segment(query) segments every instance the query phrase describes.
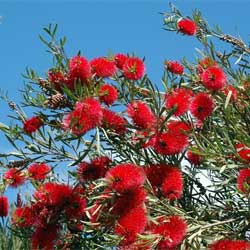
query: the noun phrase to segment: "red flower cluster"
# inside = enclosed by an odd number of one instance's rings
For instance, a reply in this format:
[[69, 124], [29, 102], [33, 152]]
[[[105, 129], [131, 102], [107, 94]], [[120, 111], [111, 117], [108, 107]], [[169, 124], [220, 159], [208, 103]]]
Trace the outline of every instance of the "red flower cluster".
[[177, 154], [184, 150], [186, 146], [187, 148], [188, 142], [188, 136], [187, 134], [190, 129], [190, 128], [186, 123], [178, 121], [171, 121], [167, 126], [168, 131], [166, 132], [161, 133], [157, 134], [154, 138], [155, 140], [153, 146], [154, 149], [157, 153], [165, 155], [172, 155]]
[[110, 60], [107, 58], [103, 57], [99, 57], [99, 58], [92, 59], [90, 63], [92, 72], [94, 74], [98, 77], [101, 77], [106, 78], [114, 76], [116, 73], [117, 69], [114, 61]]
[[15, 188], [21, 185], [25, 182], [26, 178], [23, 172], [22, 171], [15, 168], [11, 168], [6, 172], [5, 173], [3, 177], [4, 181], [5, 182], [10, 186]]
[[108, 105], [111, 105], [116, 101], [118, 97], [118, 93], [116, 88], [111, 85], [107, 84], [105, 84], [100, 87], [98, 94], [100, 101], [101, 101]]
[[94, 159], [89, 163], [87, 162], [82, 162], [79, 166], [77, 170], [77, 174], [79, 178], [82, 182], [88, 181], [92, 181], [97, 179], [100, 178], [104, 177], [108, 168], [108, 165], [112, 162], [109, 158], [105, 156], [101, 156]]
[[225, 87], [227, 80], [226, 76], [224, 72], [221, 68], [217, 67], [209, 67], [201, 73], [200, 77], [203, 84], [206, 88], [210, 90], [217, 91], [222, 89]]
[[66, 84], [67, 82], [67, 78], [65, 74], [66, 73], [64, 73], [60, 71], [55, 69], [54, 71], [53, 69], [48, 72], [48, 79], [52, 85], [56, 90], [61, 90], [62, 86]]
[[108, 183], [110, 188], [118, 192], [123, 192], [128, 190], [132, 190], [142, 186], [145, 180], [145, 174], [142, 168], [137, 166], [133, 164], [120, 164], [110, 169], [106, 174], [106, 179]]
[[184, 88], [180, 88], [173, 90], [173, 91], [165, 96], [165, 98], [166, 108], [169, 109], [175, 108], [174, 115], [178, 116], [182, 115], [188, 111], [191, 99], [193, 95], [193, 93], [191, 90]]
[[242, 240], [228, 240], [224, 239], [226, 240], [220, 240], [212, 244], [209, 249], [212, 250], [249, 250], [250, 248], [250, 243]]
[[127, 125], [127, 121], [121, 116], [114, 112], [110, 110], [106, 109], [103, 108], [102, 110], [103, 114], [102, 125], [101, 125], [104, 129], [108, 129], [115, 132], [115, 133], [120, 134], [120, 135], [125, 133], [127, 129], [126, 127]]
[[231, 101], [236, 101], [237, 99], [238, 94], [236, 88], [233, 86], [229, 84], [228, 83], [222, 91], [223, 92], [225, 96], [229, 96], [227, 95], [231, 92], [230, 102]]
[[178, 31], [179, 31], [184, 34], [187, 35], [191, 35], [189, 36], [195, 35], [197, 28], [197, 27], [194, 21], [189, 19], [180, 19], [177, 23], [177, 27]]
[[117, 234], [123, 237], [122, 243], [120, 244], [124, 245], [128, 245], [132, 243], [136, 240], [137, 234], [139, 234], [143, 233], [146, 227], [147, 223], [147, 218], [145, 210], [142, 206], [139, 206], [135, 208], [130, 210], [125, 214], [121, 216], [118, 220], [114, 230], [115, 234]]
[[238, 188], [242, 193], [246, 194], [250, 194], [250, 168], [244, 168], [246, 169], [241, 169], [239, 173], [239, 175], [237, 179], [237, 182]]
[[32, 164], [28, 169], [28, 171], [30, 178], [31, 178], [35, 180], [41, 181], [45, 179], [50, 171], [51, 171], [51, 167], [46, 164], [42, 163], [36, 163]]
[[71, 129], [73, 134], [77, 135], [81, 135], [96, 127], [101, 125], [102, 118], [103, 116], [101, 106], [99, 102], [93, 98], [87, 98], [81, 102], [77, 102], [73, 111], [69, 114], [68, 114], [64, 117], [63, 124], [64, 129]]
[[32, 249], [52, 249], [57, 238], [58, 237], [61, 223], [67, 222], [70, 220], [79, 220], [84, 216], [86, 204], [82, 189], [71, 187], [63, 184], [51, 183], [45, 183], [37, 189], [34, 194], [35, 202], [32, 203], [31, 206], [19, 207], [15, 210], [12, 216], [12, 222], [16, 227], [25, 228], [34, 228], [34, 232], [32, 236]]
[[145, 68], [144, 64], [142, 60], [136, 57], [128, 57], [124, 63], [122, 69], [122, 70], [124, 77], [130, 80], [138, 80], [143, 77], [143, 76], [145, 72]]
[[193, 152], [189, 150], [187, 152], [187, 158], [190, 163], [194, 165], [200, 165], [202, 158], [200, 155]]
[[127, 109], [128, 116], [132, 118], [134, 124], [139, 127], [143, 129], [145, 129], [151, 127], [155, 124], [156, 119], [150, 108], [144, 102], [140, 101], [133, 101], [132, 103], [128, 104]]
[[176, 247], [181, 243], [184, 238], [186, 234], [187, 226], [186, 222], [179, 216], [175, 215], [167, 217], [161, 217], [156, 221], [160, 224], [156, 225], [155, 224], [151, 225], [150, 231], [155, 234], [158, 234], [161, 240], [159, 242], [157, 246], [157, 249], [161, 250], [166, 249], [166, 250], [171, 249]]
[[114, 58], [116, 66], [121, 70], [122, 70], [125, 63], [128, 57], [127, 55], [121, 54], [116, 54]]
[[169, 199], [170, 200], [180, 199], [182, 195], [183, 191], [183, 179], [182, 174], [179, 168], [162, 164], [160, 165], [151, 165], [145, 168], [145, 171], [148, 179], [155, 192], [161, 191], [165, 197]]
[[236, 150], [237, 150], [238, 154], [239, 155], [241, 160], [248, 162], [250, 162], [250, 148], [245, 145], [246, 144], [241, 143], [237, 143], [235, 146]]
[[8, 198], [5, 196], [0, 196], [0, 217], [6, 217], [8, 214]]
[[70, 77], [73, 79], [80, 79], [82, 83], [87, 83], [87, 81], [91, 76], [91, 70], [90, 65], [87, 59], [79, 55], [72, 58], [71, 59], [69, 63], [69, 69]]
[[211, 115], [213, 111], [215, 106], [213, 98], [206, 93], [201, 92], [197, 94], [196, 94], [193, 99], [190, 106], [190, 110], [193, 116], [199, 120], [197, 121], [199, 121], [203, 122], [205, 119]]
[[174, 74], [181, 75], [183, 74], [184, 70], [184, 66], [178, 62], [176, 61], [166, 61], [165, 64], [165, 68], [169, 71]]
[[23, 127], [23, 130], [28, 134], [32, 134], [32, 133], [37, 131], [43, 124], [43, 121], [37, 116], [35, 116], [29, 119], [25, 120]]

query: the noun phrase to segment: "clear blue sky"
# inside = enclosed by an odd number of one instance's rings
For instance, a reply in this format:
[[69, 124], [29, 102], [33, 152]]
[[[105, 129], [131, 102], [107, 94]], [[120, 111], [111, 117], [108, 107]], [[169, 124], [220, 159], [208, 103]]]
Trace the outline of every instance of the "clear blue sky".
[[[200, 47], [194, 38], [181, 36], [174, 33], [167, 32], [162, 29], [162, 16], [158, 13], [169, 11], [168, 0], [144, 0], [139, 1], [119, 0], [109, 0], [97, 1], [93, 0], [77, 1], [10, 1], [0, 1], [0, 14], [3, 18], [0, 27], [0, 88], [9, 92], [9, 97], [19, 103], [20, 95], [17, 90], [23, 87], [23, 80], [21, 76], [27, 66], [32, 67], [43, 75], [52, 65], [51, 57], [45, 51], [45, 46], [38, 40], [38, 34], [42, 34], [42, 28], [50, 23], [57, 23], [59, 27], [59, 35], [66, 35], [68, 39], [66, 47], [68, 56], [74, 56], [79, 49], [89, 59], [100, 56], [105, 56], [110, 51], [115, 52], [133, 52], [142, 57], [146, 56], [146, 65], [148, 74], [156, 83], [160, 83], [163, 67], [163, 61], [167, 59], [178, 60], [185, 56], [192, 59], [195, 54], [194, 47]], [[229, 1], [203, 0], [197, 1], [181, 0], [183, 1], [171, 1], [189, 16], [194, 8], [202, 10], [203, 15], [212, 25], [219, 24], [224, 31], [235, 35], [240, 34], [246, 41], [249, 37], [249, 18], [250, 1]], [[7, 105], [0, 100], [0, 121], [4, 123], [9, 112]], [[6, 151], [3, 141], [0, 145], [0, 151]]]

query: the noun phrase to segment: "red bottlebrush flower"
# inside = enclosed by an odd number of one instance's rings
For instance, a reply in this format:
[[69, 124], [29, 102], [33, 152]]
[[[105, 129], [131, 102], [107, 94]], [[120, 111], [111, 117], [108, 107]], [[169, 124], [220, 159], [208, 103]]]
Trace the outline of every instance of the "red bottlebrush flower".
[[175, 110], [173, 114], [176, 116], [178, 116], [182, 115], [188, 111], [190, 103], [191, 98], [193, 95], [192, 91], [184, 88], [178, 88], [180, 89], [175, 89], [174, 91], [170, 93], [165, 96], [166, 108], [169, 109], [175, 108]]
[[200, 155], [193, 152], [189, 150], [187, 152], [187, 158], [190, 163], [194, 165], [200, 165], [202, 158]]
[[162, 217], [158, 219], [158, 225], [153, 226], [152, 231], [153, 233], [158, 234], [162, 237], [162, 241], [161, 239], [159, 243], [158, 242], [157, 249], [165, 249], [174, 248], [180, 244], [184, 238], [186, 234], [187, 226], [186, 222], [179, 216], [175, 215], [167, 217]]
[[210, 90], [217, 91], [222, 89], [225, 87], [227, 79], [225, 74], [223, 70], [221, 68], [217, 67], [209, 67], [200, 74], [200, 77], [203, 84], [206, 88]]
[[28, 169], [29, 175], [32, 179], [42, 181], [40, 180], [44, 180], [47, 176], [50, 171], [51, 171], [51, 167], [46, 164], [42, 163], [35, 163], [31, 165]]
[[123, 67], [125, 63], [128, 58], [128, 56], [124, 54], [116, 54], [114, 57], [115, 62], [118, 69], [122, 70]]
[[13, 224], [18, 227], [23, 228], [27, 228], [33, 226], [35, 220], [35, 216], [36, 216], [34, 212], [31, 207], [26, 206], [24, 207], [20, 207], [16, 208], [16, 209], [12, 215], [12, 217], [11, 219]]
[[217, 241], [209, 246], [209, 249], [212, 250], [249, 250], [250, 248], [250, 243], [242, 240], [231, 240], [223, 239], [225, 240], [221, 240]]
[[183, 179], [181, 171], [177, 168], [175, 167], [172, 167], [168, 168], [167, 174], [163, 181], [161, 189], [165, 197], [169, 199], [169, 200], [173, 200], [180, 199], [182, 195], [183, 191]]
[[127, 121], [122, 117], [114, 112], [110, 110], [102, 108], [103, 115], [102, 126], [105, 129], [109, 129], [115, 132], [116, 133], [121, 135], [125, 133], [127, 129], [126, 127], [127, 125]]
[[208, 68], [211, 67], [217, 66], [217, 62], [213, 60], [213, 59], [209, 57], [206, 57], [202, 60], [201, 60], [197, 66], [197, 68], [199, 72], [200, 73], [201, 73]]
[[98, 77], [102, 77], [106, 78], [107, 77], [111, 77], [115, 75], [117, 70], [114, 61], [108, 60], [110, 59], [103, 57], [99, 57], [101, 58], [97, 58], [90, 61], [92, 72]]
[[142, 205], [145, 202], [146, 198], [146, 192], [144, 188], [142, 187], [138, 187], [137, 189], [131, 190], [126, 191], [120, 194], [116, 197], [115, 196], [115, 201], [113, 206], [112, 209], [112, 213], [117, 215], [121, 215], [125, 213], [130, 210]]
[[222, 90], [225, 96], [229, 96], [228, 95], [230, 91], [231, 93], [230, 101], [236, 101], [237, 99], [237, 91], [233, 86], [228, 84], [223, 90]]
[[156, 119], [154, 115], [150, 109], [146, 104], [141, 101], [134, 101], [127, 105], [127, 112], [130, 118], [131, 117], [132, 119], [134, 124], [143, 129], [145, 129], [151, 127], [155, 123]]
[[130, 80], [138, 80], [143, 77], [143, 76], [145, 73], [145, 68], [144, 63], [140, 58], [134, 57], [128, 57], [123, 66], [122, 70], [125, 78], [129, 79]]
[[4, 181], [9, 185], [12, 187], [16, 187], [15, 188], [21, 185], [25, 182], [26, 179], [22, 171], [19, 170], [15, 168], [12, 168], [10, 169], [6, 172], [5, 173], [3, 177]]
[[245, 161], [250, 162], [250, 148], [245, 145], [246, 144], [241, 143], [237, 143], [235, 146], [238, 153], [242, 160]]
[[103, 116], [101, 106], [99, 102], [93, 98], [87, 98], [83, 101], [79, 102], [77, 102], [73, 111], [65, 116], [63, 122], [63, 128], [65, 129], [69, 129], [71, 128], [73, 134], [77, 135], [81, 135], [96, 127], [97, 126], [101, 125], [102, 117]]
[[77, 170], [77, 173], [81, 181], [86, 181], [95, 180], [99, 178], [104, 177], [107, 170], [107, 166], [111, 163], [111, 160], [107, 157], [103, 156], [101, 157], [95, 158], [95, 159], [90, 162], [92, 163], [83, 162], [80, 164]]
[[169, 71], [174, 74], [181, 75], [184, 73], [184, 66], [177, 61], [166, 61], [165, 64], [165, 68]]
[[115, 227], [114, 233], [119, 235], [123, 237], [123, 239], [120, 243], [120, 245], [127, 245], [132, 243], [135, 242], [137, 235], [143, 233], [145, 229], [147, 222], [147, 218], [146, 213], [143, 207], [139, 206], [127, 212], [127, 213], [123, 215], [119, 218], [118, 223]]
[[241, 169], [239, 173], [239, 175], [237, 179], [237, 184], [238, 188], [241, 192], [245, 194], [249, 194], [250, 192], [250, 168], [244, 168], [246, 169]]
[[184, 135], [188, 134], [191, 130], [192, 129], [190, 125], [186, 123], [181, 121], [176, 121], [175, 120], [168, 122], [167, 127], [167, 129], [173, 134], [184, 134]]
[[101, 101], [108, 105], [111, 105], [116, 101], [118, 97], [118, 93], [116, 88], [111, 85], [107, 84], [105, 84], [100, 87], [98, 94], [100, 101]]
[[162, 133], [157, 135], [155, 138], [155, 143], [153, 147], [156, 152], [163, 155], [172, 155], [177, 154], [184, 150], [184, 149], [188, 144], [188, 137], [185, 135], [180, 133], [176, 133], [166, 132], [167, 133]]
[[53, 225], [47, 225], [47, 227], [45, 228], [38, 227], [32, 236], [32, 248], [33, 250], [37, 250], [41, 249], [48, 250], [54, 249], [56, 239], [57, 239], [59, 232], [59, 226], [57, 225], [51, 224]]
[[48, 79], [53, 86], [54, 86], [56, 90], [60, 90], [63, 84], [64, 85], [66, 81], [66, 79], [65, 74], [63, 72], [56, 70], [50, 70], [48, 73]]
[[187, 35], [191, 35], [189, 36], [195, 35], [197, 28], [196, 24], [193, 20], [187, 19], [182, 19], [177, 22], [177, 27], [178, 31], [179, 31], [184, 34]]
[[0, 217], [6, 217], [8, 214], [8, 198], [5, 196], [0, 196]]
[[153, 188], [160, 187], [162, 185], [163, 181], [167, 175], [167, 174], [169, 167], [168, 165], [161, 164], [159, 165], [151, 165], [144, 168], [146, 175], [149, 181], [153, 187]]
[[91, 76], [91, 70], [90, 65], [87, 59], [79, 55], [70, 59], [69, 65], [69, 69], [70, 75], [73, 79], [76, 78], [81, 80], [81, 81], [86, 83], [86, 82]]
[[39, 117], [35, 116], [29, 119], [25, 120], [23, 128], [24, 130], [27, 134], [31, 134], [39, 129], [43, 124], [42, 120]]
[[114, 190], [121, 193], [128, 190], [132, 190], [137, 188], [143, 185], [145, 181], [145, 174], [142, 168], [137, 166], [133, 164], [120, 164], [110, 169], [106, 174], [106, 179], [109, 184], [109, 187]]
[[200, 92], [202, 93], [198, 93], [193, 99], [190, 106], [190, 110], [193, 116], [199, 120], [199, 121], [203, 121], [212, 114], [213, 110], [214, 110], [215, 104], [213, 98], [206, 93]]

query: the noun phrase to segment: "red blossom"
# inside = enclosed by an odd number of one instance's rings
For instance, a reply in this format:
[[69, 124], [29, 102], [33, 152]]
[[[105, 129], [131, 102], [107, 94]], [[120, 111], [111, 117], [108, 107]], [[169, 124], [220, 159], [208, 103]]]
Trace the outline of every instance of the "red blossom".
[[179, 216], [175, 215], [167, 217], [161, 217], [157, 220], [159, 224], [157, 225], [153, 225], [152, 227], [152, 231], [154, 234], [158, 234], [162, 239], [160, 241], [157, 246], [157, 249], [161, 249], [161, 250], [165, 249], [174, 248], [180, 244], [184, 238], [186, 234], [187, 226], [186, 222]]
[[222, 239], [224, 240], [219, 240], [215, 242], [209, 246], [209, 250], [249, 250], [250, 248], [250, 243], [246, 241], [240, 240], [234, 240]]
[[190, 163], [196, 165], [200, 165], [202, 158], [200, 155], [193, 152], [189, 150], [187, 152], [187, 158]]
[[215, 107], [215, 105], [214, 101], [212, 97], [206, 93], [200, 92], [202, 93], [198, 93], [193, 99], [190, 106], [190, 110], [193, 116], [202, 122], [208, 117], [211, 115]]
[[42, 163], [36, 163], [32, 164], [28, 169], [28, 171], [30, 178], [31, 178], [35, 180], [39, 180], [40, 181], [45, 179], [50, 171], [51, 171], [51, 167], [46, 164]]
[[127, 213], [121, 216], [117, 222], [117, 225], [115, 226], [114, 233], [119, 235], [123, 237], [123, 239], [120, 243], [120, 245], [127, 245], [132, 243], [135, 242], [137, 235], [143, 233], [145, 229], [147, 222], [147, 218], [146, 213], [144, 208], [140, 206], [137, 207], [127, 212]]
[[96, 127], [101, 125], [102, 118], [103, 116], [101, 106], [99, 102], [93, 98], [86, 98], [85, 100], [77, 102], [75, 105], [74, 109], [71, 113], [66, 115], [63, 120], [63, 128], [66, 129], [71, 129], [73, 134], [77, 135], [81, 135]]
[[112, 207], [112, 214], [121, 215], [132, 209], [133, 209], [139, 206], [142, 206], [146, 199], [146, 192], [144, 188], [142, 187], [138, 187], [138, 188], [131, 190], [129, 190], [117, 195], [114, 199], [115, 199], [114, 205]]
[[115, 57], [114, 57], [117, 68], [119, 68], [121, 71], [125, 63], [128, 58], [128, 56], [124, 54], [116, 54]]
[[84, 182], [85, 181], [95, 180], [99, 178], [104, 177], [107, 170], [108, 165], [112, 162], [111, 161], [108, 157], [103, 156], [93, 159], [90, 163], [84, 162], [82, 162], [79, 166], [77, 170], [77, 174], [78, 174], [80, 180]]
[[184, 135], [188, 134], [191, 130], [192, 129], [190, 124], [189, 124], [185, 122], [174, 120], [173, 121], [169, 121], [167, 125], [167, 129], [173, 134], [184, 134]]
[[74, 79], [76, 78], [81, 80], [82, 82], [86, 83], [89, 77], [90, 79], [91, 75], [91, 70], [90, 65], [87, 59], [79, 55], [70, 59], [69, 66], [69, 70], [71, 78]]
[[231, 93], [230, 101], [236, 101], [237, 99], [237, 94], [238, 96], [236, 88], [234, 86], [227, 84], [226, 86], [222, 91], [225, 96], [228, 96], [230, 91]]
[[177, 28], [181, 33], [192, 36], [193, 35], [195, 35], [197, 28], [196, 24], [193, 20], [187, 19], [180, 19], [177, 23]]
[[43, 121], [37, 116], [35, 116], [31, 118], [26, 120], [25, 121], [23, 125], [23, 127], [24, 131], [28, 134], [31, 134], [36, 131], [43, 125]]
[[8, 214], [8, 198], [5, 196], [0, 196], [0, 217], [6, 217]]
[[66, 81], [66, 77], [65, 73], [58, 70], [53, 70], [55, 69], [48, 71], [48, 79], [53, 86], [56, 90], [61, 90], [61, 88], [65, 83]]
[[155, 123], [156, 119], [150, 108], [149, 109], [148, 105], [141, 101], [134, 101], [127, 105], [127, 112], [130, 118], [131, 117], [132, 119], [134, 124], [141, 128], [145, 129], [151, 127]]
[[179, 199], [181, 198], [183, 191], [183, 179], [181, 171], [180, 172], [179, 168], [173, 167], [169, 167], [166, 175], [163, 181], [161, 188], [162, 191], [164, 196], [170, 200], [174, 200]]
[[120, 135], [125, 133], [127, 129], [126, 126], [127, 126], [127, 122], [123, 117], [112, 111], [104, 108], [102, 110], [103, 114], [102, 127], [105, 129], [109, 129]]
[[26, 179], [22, 171], [19, 170], [15, 168], [12, 168], [10, 169], [6, 172], [5, 173], [3, 177], [4, 181], [9, 185], [12, 187], [16, 187], [15, 188], [21, 185], [25, 182]]
[[218, 91], [224, 88], [227, 80], [226, 75], [222, 69], [218, 67], [214, 66], [215, 67], [210, 67], [203, 71], [200, 76], [202, 82], [205, 87], [210, 90], [217, 91]]
[[128, 57], [123, 66], [122, 71], [124, 75], [124, 77], [130, 80], [138, 80], [143, 77], [143, 76], [145, 73], [145, 68], [144, 63], [140, 58], [134, 57]]
[[99, 57], [94, 59], [90, 61], [92, 72], [98, 77], [102, 77], [106, 78], [107, 77], [111, 77], [115, 75], [117, 70], [114, 61], [112, 61], [107, 58], [103, 57]]
[[172, 73], [174, 74], [181, 75], [184, 73], [184, 66], [177, 61], [166, 61], [165, 64], [166, 69]]
[[137, 166], [133, 164], [120, 164], [110, 169], [106, 174], [106, 179], [108, 183], [110, 188], [118, 192], [122, 192], [135, 189], [143, 185], [145, 181], [145, 174], [142, 168]]
[[54, 249], [56, 239], [58, 238], [59, 230], [59, 226], [57, 225], [51, 224], [53, 225], [49, 225], [45, 228], [37, 228], [33, 234], [32, 235], [32, 250], [40, 250], [38, 249], [49, 250]]
[[32, 227], [35, 221], [36, 215], [32, 208], [27, 206], [24, 207], [20, 207], [16, 208], [16, 209], [12, 215], [12, 217], [11, 219], [13, 224], [18, 227], [23, 228]]
[[116, 88], [111, 85], [107, 84], [105, 84], [100, 87], [98, 94], [100, 101], [101, 101], [108, 105], [111, 105], [116, 101], [118, 97], [118, 93]]
[[166, 132], [164, 133], [158, 134], [155, 138], [155, 143], [153, 147], [156, 152], [163, 155], [172, 155], [177, 154], [183, 151], [188, 144], [188, 137], [185, 135], [180, 133], [176, 133]]
[[248, 162], [250, 162], [250, 147], [248, 147], [244, 144], [242, 143], [237, 143], [235, 146], [235, 147], [237, 151], [239, 156], [240, 156], [241, 160]]
[[178, 116], [182, 115], [188, 111], [191, 99], [191, 98], [193, 95], [192, 91], [188, 89], [184, 88], [178, 88], [173, 91], [165, 96], [165, 98], [166, 108], [169, 110], [173, 108], [175, 108], [174, 115]]
[[239, 172], [239, 174], [237, 180], [237, 184], [238, 188], [241, 192], [245, 194], [249, 194], [250, 192], [250, 168], [244, 168], [246, 169], [241, 169]]

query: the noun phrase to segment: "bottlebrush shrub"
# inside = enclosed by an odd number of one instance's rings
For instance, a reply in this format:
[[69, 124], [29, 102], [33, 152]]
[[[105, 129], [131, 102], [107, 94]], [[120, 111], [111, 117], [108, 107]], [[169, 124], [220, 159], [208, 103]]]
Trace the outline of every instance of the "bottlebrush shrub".
[[[222, 249], [249, 249], [250, 139], [249, 131], [250, 117], [249, 59], [250, 50], [242, 40], [211, 28], [197, 10], [188, 18], [172, 5], [170, 13], [164, 14], [164, 29], [188, 35], [182, 39], [197, 39], [201, 44], [200, 54], [192, 61], [175, 59], [162, 64], [163, 71], [162, 84], [155, 85], [146, 74], [146, 66], [150, 68], [150, 61], [133, 54], [116, 53], [110, 57], [99, 55], [92, 59], [80, 54], [67, 58], [64, 53], [65, 39], [56, 39], [56, 26], [50, 26], [45, 29], [50, 40], [42, 38], [54, 58], [45, 78], [41, 77], [31, 69], [27, 69], [25, 76], [28, 82], [23, 92], [24, 106], [35, 112], [27, 117], [25, 110], [6, 97], [15, 119], [9, 126], [2, 123], [0, 128], [14, 149], [0, 154], [2, 175], [0, 183], [0, 217], [10, 216], [10, 229], [19, 237], [28, 239], [30, 249], [116, 249], [125, 250]], [[19, 194], [12, 210], [8, 208], [5, 191], [8, 187], [22, 189], [27, 185], [33, 187], [29, 198], [23, 199], [24, 194]], [[214, 39], [227, 42], [226, 50], [215, 48]], [[231, 51], [227, 43], [232, 45]]]

